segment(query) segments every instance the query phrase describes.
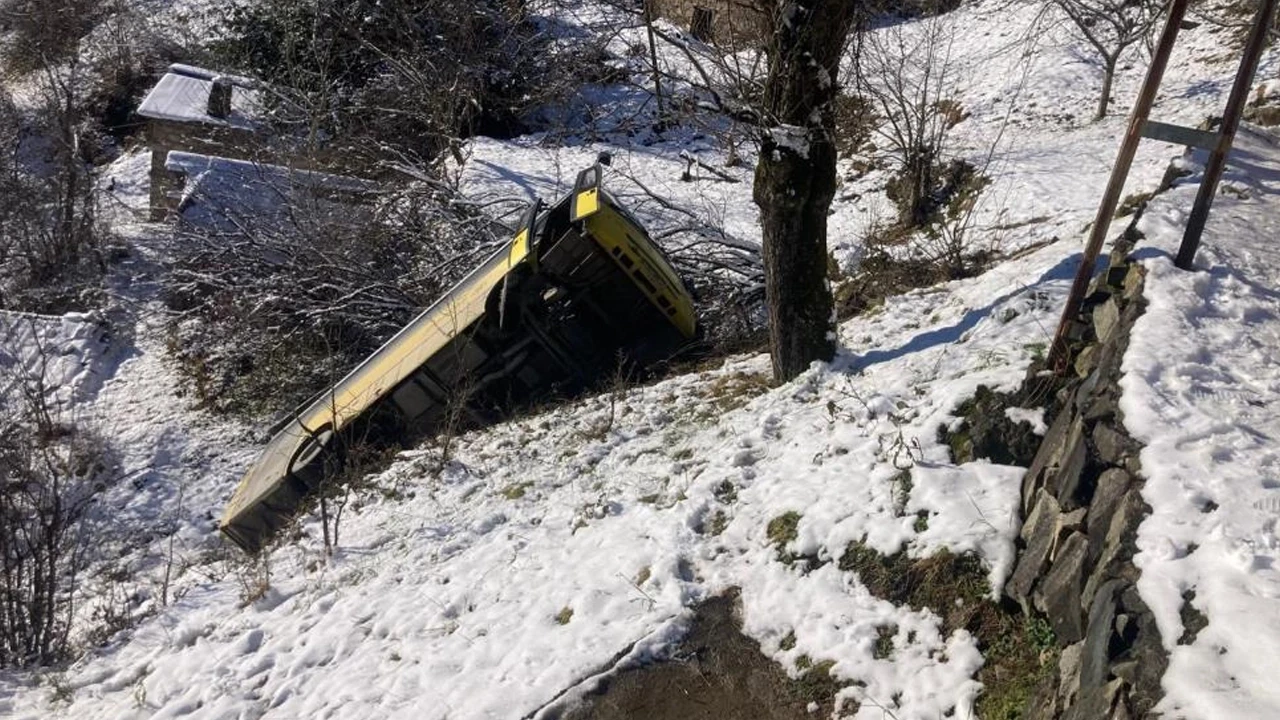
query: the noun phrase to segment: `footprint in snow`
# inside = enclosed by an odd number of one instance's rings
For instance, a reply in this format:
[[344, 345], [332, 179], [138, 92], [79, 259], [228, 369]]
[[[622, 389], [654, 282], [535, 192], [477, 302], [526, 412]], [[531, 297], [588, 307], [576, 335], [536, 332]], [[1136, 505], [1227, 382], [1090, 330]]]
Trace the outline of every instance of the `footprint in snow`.
[[507, 522], [507, 516], [501, 512], [497, 512], [486, 517], [478, 521], [471, 526], [471, 531], [478, 535], [483, 535], [488, 533], [498, 526]]
[[243, 655], [247, 655], [257, 652], [261, 646], [265, 636], [263, 629], [253, 629], [243, 635], [238, 639], [233, 647], [233, 653]]
[[781, 433], [782, 419], [776, 414], [771, 413], [764, 418], [761, 424], [761, 436], [767, 439], [777, 439], [781, 437]]

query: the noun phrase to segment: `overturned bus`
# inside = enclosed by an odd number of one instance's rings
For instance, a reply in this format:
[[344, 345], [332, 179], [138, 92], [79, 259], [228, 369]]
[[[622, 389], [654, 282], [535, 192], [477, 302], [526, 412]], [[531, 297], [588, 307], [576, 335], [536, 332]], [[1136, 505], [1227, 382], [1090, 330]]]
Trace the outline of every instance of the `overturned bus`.
[[697, 330], [692, 298], [674, 269], [640, 225], [601, 187], [602, 167], [598, 164], [581, 172], [572, 191], [549, 208], [536, 201], [523, 216], [514, 238], [346, 376], [285, 421], [238, 486], [220, 522], [222, 532], [245, 551], [257, 552], [274, 532], [296, 514], [303, 502], [342, 462], [345, 447], [355, 434], [419, 436], [439, 427], [450, 413], [460, 413], [476, 423], [494, 419], [514, 403], [553, 393], [579, 390], [623, 363], [641, 367], [673, 356], [695, 338]]

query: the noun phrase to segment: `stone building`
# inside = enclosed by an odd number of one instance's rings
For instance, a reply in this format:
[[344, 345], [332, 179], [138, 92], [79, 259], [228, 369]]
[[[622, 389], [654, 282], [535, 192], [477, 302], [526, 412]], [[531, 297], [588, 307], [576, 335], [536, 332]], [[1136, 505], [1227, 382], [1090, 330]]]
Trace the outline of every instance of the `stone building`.
[[147, 95], [136, 112], [146, 120], [146, 139], [152, 153], [150, 177], [150, 213], [153, 220], [161, 219], [176, 207], [181, 186], [180, 179], [166, 169], [166, 158], [172, 150], [219, 157], [252, 160], [265, 148], [268, 134], [262, 118], [261, 85], [252, 79], [220, 74], [188, 65], [174, 64]]

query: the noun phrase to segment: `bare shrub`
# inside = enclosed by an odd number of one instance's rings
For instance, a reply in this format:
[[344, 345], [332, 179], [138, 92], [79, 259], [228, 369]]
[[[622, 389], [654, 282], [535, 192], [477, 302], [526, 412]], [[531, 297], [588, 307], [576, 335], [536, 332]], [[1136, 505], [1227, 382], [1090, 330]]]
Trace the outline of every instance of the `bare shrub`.
[[350, 168], [353, 155], [364, 159], [384, 157], [389, 149], [431, 159], [455, 146], [455, 138], [476, 132], [507, 137], [522, 131], [522, 112], [557, 96], [567, 96], [578, 84], [565, 78], [564, 68], [575, 66], [574, 55], [555, 52], [550, 35], [526, 19], [519, 2], [463, 0], [327, 0], [302, 4], [287, 0], [266, 0], [233, 8], [230, 13], [227, 36], [211, 48], [223, 63], [261, 78], [279, 88], [275, 119], [308, 142], [322, 142]]
[[943, 204], [937, 195], [944, 168], [948, 136], [956, 110], [949, 96], [954, 90], [956, 68], [952, 56], [954, 29], [946, 18], [932, 17], [915, 24], [898, 23], [878, 30], [859, 32], [853, 47], [854, 88], [856, 93], [868, 101], [881, 121], [876, 134], [889, 146], [888, 158], [895, 171], [887, 192], [900, 208], [899, 221], [911, 228], [927, 223]]
[[954, 279], [970, 276], [986, 265], [991, 259], [985, 249], [977, 248], [973, 237], [975, 212], [980, 194], [991, 181], [968, 161], [954, 160], [947, 165], [944, 179], [937, 194], [943, 203], [932, 222], [925, 228], [915, 250], [929, 263], [938, 269], [944, 278]]
[[[229, 194], [218, 194], [203, 216], [203, 227], [186, 227], [165, 296], [173, 311], [169, 348], [198, 404], [215, 411], [255, 415], [288, 409], [327, 386], [375, 349], [474, 266], [481, 254], [507, 238], [506, 232], [443, 183], [421, 179], [367, 198], [362, 203], [335, 203], [295, 185], [298, 175], [269, 171], [236, 177], [233, 167]], [[253, 197], [271, 197], [275, 207], [271, 212], [248, 205]], [[201, 203], [201, 193], [221, 192], [215, 188], [198, 186], [188, 194], [188, 203]]]
[[[96, 142], [95, 125], [83, 117], [79, 104], [80, 92], [74, 72], [49, 68], [38, 77], [41, 103], [34, 116], [20, 113], [7, 95], [0, 94], [0, 198], [0, 309], [20, 309], [39, 312], [57, 312], [94, 306], [103, 266], [99, 251], [103, 234], [98, 222], [92, 172], [83, 154]], [[45, 162], [31, 163], [29, 140], [17, 129], [25, 126], [47, 140]]]
[[64, 418], [47, 385], [45, 349], [39, 348], [38, 370], [31, 372], [28, 364], [14, 361], [0, 378], [0, 466], [0, 668], [49, 664], [64, 658], [69, 650], [71, 628], [78, 582], [91, 542], [89, 527], [94, 500], [109, 468], [105, 443], [94, 434]]
[[110, 11], [108, 0], [0, 0], [0, 28], [7, 30], [0, 41], [0, 58], [10, 72], [21, 74], [33, 72], [71, 59], [78, 55], [81, 41]]

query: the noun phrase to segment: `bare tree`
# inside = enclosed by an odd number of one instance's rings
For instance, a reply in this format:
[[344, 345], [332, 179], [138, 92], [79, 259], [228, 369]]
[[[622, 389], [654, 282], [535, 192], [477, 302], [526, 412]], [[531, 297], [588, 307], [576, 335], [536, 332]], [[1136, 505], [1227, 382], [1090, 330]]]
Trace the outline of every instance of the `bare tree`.
[[1100, 97], [1094, 120], [1100, 120], [1106, 116], [1115, 72], [1120, 57], [1131, 47], [1148, 38], [1164, 7], [1162, 0], [1053, 0], [1054, 4], [1068, 17], [1077, 33], [1093, 50], [1102, 63], [1103, 79]]
[[755, 175], [754, 198], [761, 211], [766, 295], [770, 324], [770, 346], [775, 381], [785, 381], [805, 370], [812, 361], [830, 359], [834, 353], [833, 300], [827, 280], [827, 214], [836, 189], [834, 123], [839, 65], [856, 12], [856, 4], [842, 0], [815, 0], [804, 5], [794, 0], [762, 0], [769, 20], [768, 69], [764, 89], [760, 152]]
[[51, 351], [42, 345], [33, 326], [27, 349], [5, 348], [0, 355], [34, 353], [34, 362], [12, 361], [0, 379], [0, 493], [0, 667], [46, 664], [63, 658], [68, 648], [78, 581], [89, 545], [84, 526], [106, 469], [104, 445], [90, 433], [68, 421], [52, 397], [56, 390], [46, 376]]
[[[34, 113], [19, 112], [6, 96], [0, 95], [0, 134], [0, 244], [0, 306], [48, 313], [81, 308], [88, 304], [102, 269], [100, 250], [102, 231], [98, 223], [91, 165], [85, 159], [87, 147], [93, 143], [97, 128], [91, 119], [85, 118], [76, 62], [61, 66], [47, 65], [33, 77], [33, 86], [38, 90], [40, 103]], [[15, 129], [25, 126], [48, 140], [45, 163], [32, 163], [22, 134]]]
[[948, 96], [954, 91], [954, 63], [951, 53], [954, 37], [953, 29], [945, 18], [934, 16], [908, 26], [902, 23], [857, 34], [851, 65], [855, 74], [855, 87], [858, 94], [869, 101], [882, 122], [877, 124], [877, 132], [889, 147], [889, 157], [897, 169], [888, 191], [901, 210], [899, 221], [908, 228], [925, 224], [938, 209], [935, 195], [942, 174], [947, 135], [956, 120], [947, 111], [953, 103]]
[[174, 313], [170, 349], [198, 402], [214, 410], [251, 414], [268, 413], [290, 407], [323, 388], [382, 343], [471, 268], [477, 258], [507, 237], [507, 231], [448, 186], [424, 173], [397, 188], [341, 203], [314, 193], [334, 177], [240, 162], [225, 162], [188, 186], [184, 212], [191, 224], [185, 227], [165, 296]]
[[79, 52], [80, 42], [106, 15], [110, 9], [106, 0], [0, 0], [0, 28], [6, 31], [0, 44], [0, 56], [10, 72], [27, 73], [75, 57]]

